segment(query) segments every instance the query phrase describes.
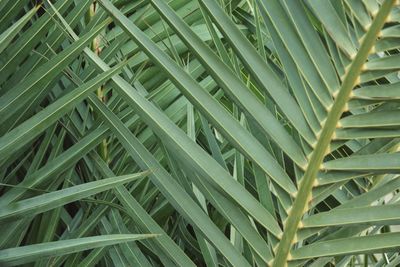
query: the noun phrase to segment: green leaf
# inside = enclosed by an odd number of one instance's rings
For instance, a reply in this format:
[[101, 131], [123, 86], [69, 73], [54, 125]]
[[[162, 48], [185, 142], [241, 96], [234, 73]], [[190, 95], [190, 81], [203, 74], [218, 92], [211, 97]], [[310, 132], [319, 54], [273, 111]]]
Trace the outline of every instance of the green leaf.
[[353, 98], [367, 99], [388, 100], [392, 100], [399, 99], [400, 91], [400, 83], [391, 83], [389, 84], [383, 84], [372, 86], [364, 86], [353, 90]]
[[22, 29], [30, 20], [40, 7], [39, 5], [28, 12], [9, 28], [0, 35], [0, 53], [11, 43], [13, 39]]
[[379, 154], [356, 156], [351, 156], [346, 158], [342, 158], [335, 160], [328, 161], [323, 164], [322, 168], [328, 170], [348, 170], [368, 172], [376, 172], [397, 173], [400, 169], [399, 163], [400, 159], [400, 153], [391, 153], [389, 154]]
[[[204, 90], [200, 85], [177, 64], [163, 52], [139, 29], [117, 9], [109, 1], [100, 1], [100, 4], [104, 6], [113, 18], [116, 19], [123, 29], [128, 33], [130, 37], [137, 41], [140, 46], [146, 51], [148, 56], [157, 63], [168, 73], [170, 78], [182, 92], [185, 96], [191, 100], [193, 105], [197, 107], [208, 120], [216, 125], [220, 131], [226, 135], [240, 150], [254, 160], [258, 164], [264, 167], [265, 171], [269, 173], [272, 178], [276, 179], [277, 183], [284, 189], [291, 193], [296, 191], [294, 186], [283, 171], [275, 164], [267, 164], [272, 167], [266, 167], [263, 163], [272, 161], [268, 154], [252, 135], [241, 126], [219, 103], [208, 94]], [[264, 158], [262, 161], [260, 157]]]
[[316, 227], [337, 226], [360, 224], [375, 225], [379, 225], [400, 224], [400, 216], [398, 215], [400, 210], [400, 205], [386, 205], [378, 206], [340, 209], [327, 212], [318, 213], [318, 214], [308, 217], [302, 221], [304, 228]]
[[131, 157], [135, 159], [142, 168], [151, 168], [156, 170], [149, 176], [156, 185], [175, 207], [177, 209], [181, 212], [194, 224], [200, 229], [203, 233], [225, 256], [230, 262], [241, 262], [242, 266], [247, 266], [248, 264], [237, 252], [232, 246], [226, 238], [222, 236], [220, 231], [209, 219], [202, 210], [190, 197], [174, 179], [159, 164], [155, 159], [128, 129], [116, 118], [112, 119], [114, 117], [112, 113], [104, 107], [102, 107], [103, 104], [96, 98], [92, 96], [92, 102], [105, 119], [107, 119], [107, 123], [111, 126], [114, 132], [127, 150]]
[[64, 69], [79, 55], [88, 42], [92, 40], [109, 22], [106, 20], [90, 32], [85, 35], [78, 41], [72, 44], [66, 49], [38, 68], [32, 74], [17, 85], [0, 98], [0, 122], [4, 122], [8, 118], [23, 105], [27, 103], [32, 98], [33, 94], [38, 93], [50, 82]]
[[84, 198], [113, 188], [119, 185], [130, 182], [149, 175], [149, 171], [141, 173], [103, 179], [98, 181], [91, 182], [52, 192], [41, 195], [23, 200], [3, 206], [0, 212], [0, 222], [4, 222], [6, 221], [20, 219], [40, 213]]
[[339, 121], [340, 127], [347, 128], [366, 128], [389, 127], [394, 127], [400, 125], [400, 111], [394, 110], [392, 111], [383, 111], [369, 112], [364, 114], [360, 114], [348, 116], [344, 118]]
[[37, 244], [14, 248], [6, 249], [0, 251], [0, 263], [9, 266], [14, 266], [35, 261], [39, 258], [58, 256], [83, 251], [90, 249], [118, 244], [128, 242], [130, 242], [147, 238], [157, 237], [157, 235], [147, 234], [140, 235], [126, 234], [116, 234], [114, 235], [106, 235], [67, 240], [66, 240]]
[[[286, 221], [282, 239], [279, 244], [273, 264], [273, 266], [281, 266], [287, 261], [291, 247], [305, 209], [307, 209], [309, 204], [309, 198], [313, 188], [317, 174], [321, 168], [325, 156], [330, 145], [331, 140], [339, 120], [345, 109], [346, 104], [350, 99], [352, 90], [358, 83], [359, 78], [364, 63], [367, 59], [371, 49], [374, 45], [377, 37], [391, 11], [394, 1], [386, 0], [382, 6], [368, 31], [364, 37], [360, 47], [353, 60], [343, 80], [341, 87], [336, 96], [333, 105], [329, 108], [329, 112], [322, 128], [318, 141], [310, 158], [310, 163], [305, 172], [297, 195], [292, 207], [292, 211], [289, 215]], [[319, 4], [320, 7], [325, 8], [325, 6]]]
[[126, 63], [124, 62], [111, 69], [101, 74], [62, 97], [40, 112], [6, 134], [0, 138], [0, 151], [1, 155], [0, 159], [8, 157], [14, 150], [19, 148], [30, 141], [42, 132], [46, 125], [51, 125], [86, 97], [87, 97], [89, 93], [93, 91], [119, 72]]
[[353, 254], [357, 255], [360, 254], [396, 251], [400, 246], [400, 233], [387, 233], [385, 234], [373, 235], [358, 237], [345, 238], [314, 243], [314, 244], [305, 246], [291, 252], [292, 258], [293, 260], [314, 258], [317, 257], [336, 256]]

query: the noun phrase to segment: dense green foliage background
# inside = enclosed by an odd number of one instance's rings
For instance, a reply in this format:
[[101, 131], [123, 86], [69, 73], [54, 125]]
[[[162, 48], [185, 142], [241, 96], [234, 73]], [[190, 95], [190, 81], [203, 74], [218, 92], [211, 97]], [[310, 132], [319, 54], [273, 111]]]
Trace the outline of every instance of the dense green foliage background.
[[0, 0], [0, 266], [256, 266], [399, 266], [400, 231], [399, 177], [400, 165], [400, 75], [400, 7], [398, 1], [390, 0], [122, 0]]

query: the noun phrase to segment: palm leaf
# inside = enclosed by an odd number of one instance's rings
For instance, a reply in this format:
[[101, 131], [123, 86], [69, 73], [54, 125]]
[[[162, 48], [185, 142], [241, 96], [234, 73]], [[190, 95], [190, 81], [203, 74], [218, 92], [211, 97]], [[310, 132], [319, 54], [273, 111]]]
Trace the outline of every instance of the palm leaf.
[[127, 1], [123, 0], [45, 1], [39, 7], [26, 0], [13, 1], [3, 0], [0, 4], [0, 178], [0, 227], [8, 230], [0, 235], [0, 257], [3, 265], [29, 264], [36, 266], [231, 266], [396, 266], [399, 262], [399, 136], [399, 71], [400, 21], [398, 1], [390, 0], [291, 1], [287, 0], [244, 0], [224, 1], [202, 0], [175, 0]]

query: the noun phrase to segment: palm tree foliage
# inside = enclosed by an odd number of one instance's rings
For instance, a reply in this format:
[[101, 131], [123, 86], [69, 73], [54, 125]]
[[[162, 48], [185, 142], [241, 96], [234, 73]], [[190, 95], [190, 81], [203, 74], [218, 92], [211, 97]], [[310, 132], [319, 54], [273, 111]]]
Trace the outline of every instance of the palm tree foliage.
[[399, 202], [400, 172], [400, 85], [398, 49], [400, 45], [400, 7], [395, 0], [136, 0], [60, 0], [37, 2], [25, 0], [0, 0], [0, 177], [1, 181], [0, 210], [0, 265], [52, 266], [397, 266], [400, 262]]

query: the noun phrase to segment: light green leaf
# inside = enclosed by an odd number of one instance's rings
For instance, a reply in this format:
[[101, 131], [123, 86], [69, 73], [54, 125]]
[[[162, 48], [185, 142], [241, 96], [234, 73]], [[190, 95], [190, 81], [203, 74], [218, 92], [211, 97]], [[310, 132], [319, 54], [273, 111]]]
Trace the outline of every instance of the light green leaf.
[[51, 257], [84, 251], [90, 249], [118, 244], [121, 243], [130, 242], [147, 238], [157, 237], [157, 235], [147, 234], [140, 235], [126, 234], [116, 234], [114, 235], [106, 235], [67, 240], [66, 240], [37, 244], [14, 248], [6, 249], [0, 251], [0, 263], [9, 266], [14, 266], [35, 261], [44, 257]]
[[4, 32], [0, 35], [0, 53], [10, 44], [13, 39], [22, 29], [30, 20], [40, 7], [39, 5], [28, 12], [9, 28]]
[[46, 211], [84, 198], [113, 188], [119, 185], [133, 181], [146, 176], [151, 173], [148, 171], [142, 173], [104, 179], [79, 185], [73, 186], [69, 188], [47, 193], [13, 203], [1, 207], [0, 216], [0, 222], [19, 219], [38, 214]]

